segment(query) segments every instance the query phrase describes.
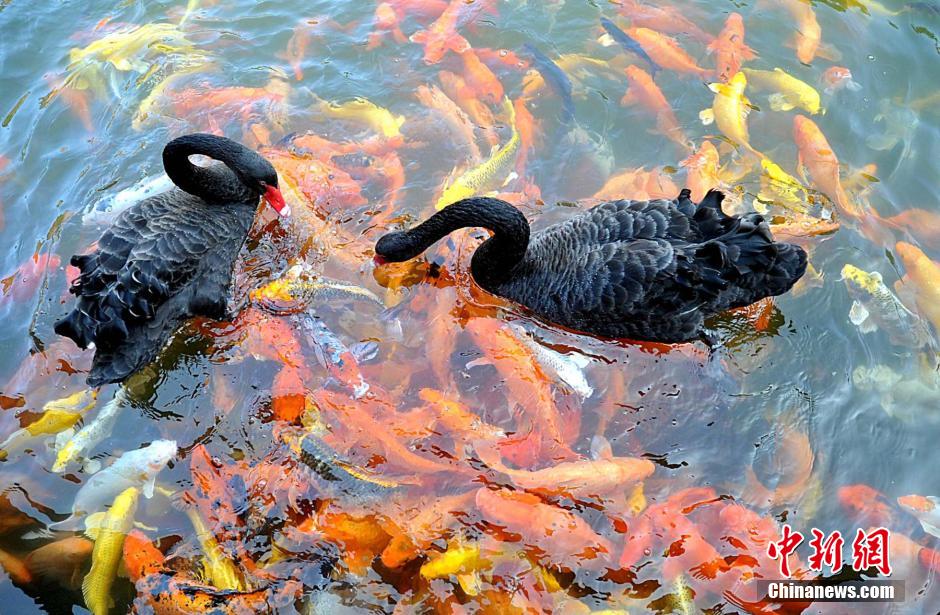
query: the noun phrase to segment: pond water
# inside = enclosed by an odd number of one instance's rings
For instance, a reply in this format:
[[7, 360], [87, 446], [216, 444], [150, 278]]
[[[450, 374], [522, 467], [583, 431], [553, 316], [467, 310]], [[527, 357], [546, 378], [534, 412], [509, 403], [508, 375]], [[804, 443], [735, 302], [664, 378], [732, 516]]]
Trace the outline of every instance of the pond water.
[[[940, 608], [931, 555], [939, 539], [896, 498], [939, 494], [940, 385], [935, 352], [940, 249], [937, 158], [940, 154], [940, 8], [932, 2], [599, 2], [506, 0], [353, 2], [0, 2], [0, 314], [0, 440], [38, 420], [56, 399], [90, 425], [117, 388], [104, 387], [95, 404], [82, 395], [91, 354], [56, 336], [51, 325], [71, 307], [69, 256], [87, 251], [117, 211], [160, 183], [162, 146], [189, 131], [223, 134], [260, 151], [277, 167], [293, 217], [281, 220], [263, 206], [238, 261], [234, 323], [189, 322], [133, 387], [105, 438], [54, 472], [69, 425], [32, 435], [0, 461], [0, 600], [14, 612], [85, 613], [81, 582], [86, 574], [112, 580], [113, 612], [195, 613], [210, 607], [287, 612], [772, 612], [751, 581], [780, 575], [765, 549], [786, 524], [810, 537], [810, 528], [842, 532], [849, 569], [855, 530], [882, 525], [892, 531], [892, 577], [906, 582], [905, 603], [866, 605], [868, 612], [936, 613]], [[410, 263], [375, 266], [371, 247], [382, 234], [430, 216], [448, 181], [492, 156], [498, 169], [483, 190], [503, 193], [539, 229], [603, 198], [671, 198], [696, 179], [726, 189], [731, 211], [763, 211], [776, 234], [808, 249], [812, 268], [790, 294], [711, 322], [722, 344], [711, 353], [701, 344], [666, 346], [601, 340], [551, 326], [475, 287], [468, 262], [483, 233], [461, 230]], [[153, 560], [149, 576], [124, 564], [108, 571], [79, 530], [49, 532], [46, 525], [64, 519], [93, 470], [160, 439], [176, 441], [178, 453], [158, 474], [154, 496], [137, 498], [135, 541]], [[752, 71], [784, 70], [802, 86], [749, 71], [745, 102], [708, 87], [729, 52]], [[642, 83], [651, 63], [604, 34], [602, 16], [629, 30], [660, 68], [652, 77], [676, 119]], [[748, 110], [749, 143], [699, 115], [722, 99]], [[846, 265], [878, 274], [896, 297], [850, 289]], [[266, 284], [301, 271], [287, 314]], [[649, 460], [610, 484], [600, 467], [612, 457]], [[733, 13], [741, 15], [749, 54], [735, 35], [708, 50]], [[861, 605], [790, 604], [788, 612], [862, 612]], [[526, 45], [537, 47], [559, 70], [542, 78]], [[712, 173], [688, 159], [714, 146], [720, 163]], [[824, 135], [822, 142], [794, 129], [796, 115], [810, 119]], [[797, 183], [770, 185], [768, 160]], [[811, 576], [805, 542], [793, 566]], [[838, 157], [836, 190], [825, 164]]]

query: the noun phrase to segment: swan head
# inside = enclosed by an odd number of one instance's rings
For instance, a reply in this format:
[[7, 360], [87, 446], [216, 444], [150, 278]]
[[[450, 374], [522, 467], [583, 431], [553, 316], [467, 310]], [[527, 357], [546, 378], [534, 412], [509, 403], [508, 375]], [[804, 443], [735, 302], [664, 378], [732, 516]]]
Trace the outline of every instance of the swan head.
[[377, 242], [375, 246], [375, 263], [382, 264], [389, 262], [402, 262], [415, 257], [422, 251], [414, 242], [408, 232], [404, 231], [398, 231], [389, 233], [381, 237]]
[[278, 175], [273, 165], [267, 160], [254, 152], [247, 150], [250, 155], [242, 156], [235, 166], [234, 170], [244, 184], [259, 194], [280, 216], [286, 217], [290, 216], [290, 208], [279, 189]]

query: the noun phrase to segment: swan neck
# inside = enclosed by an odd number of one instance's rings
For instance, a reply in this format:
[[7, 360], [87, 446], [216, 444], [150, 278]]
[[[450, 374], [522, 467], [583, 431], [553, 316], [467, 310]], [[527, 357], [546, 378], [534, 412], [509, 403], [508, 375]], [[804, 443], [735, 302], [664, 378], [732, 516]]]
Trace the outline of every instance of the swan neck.
[[[239, 200], [247, 200], [254, 194], [242, 179], [242, 159], [249, 150], [240, 144], [225, 138], [207, 134], [192, 134], [177, 138], [167, 144], [163, 151], [163, 162], [165, 171], [173, 183], [182, 190], [207, 202], [213, 202]], [[203, 155], [223, 163], [232, 173], [224, 177], [219, 168], [197, 166], [189, 160], [191, 155]]]

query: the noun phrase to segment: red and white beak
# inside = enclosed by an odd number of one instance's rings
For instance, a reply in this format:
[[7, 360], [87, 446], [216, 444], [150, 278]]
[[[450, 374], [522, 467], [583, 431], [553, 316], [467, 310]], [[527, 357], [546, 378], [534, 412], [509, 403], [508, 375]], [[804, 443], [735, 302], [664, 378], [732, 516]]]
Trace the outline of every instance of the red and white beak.
[[268, 204], [282, 217], [289, 217], [291, 213], [291, 208], [285, 201], [279, 189], [275, 186], [268, 185], [263, 197]]

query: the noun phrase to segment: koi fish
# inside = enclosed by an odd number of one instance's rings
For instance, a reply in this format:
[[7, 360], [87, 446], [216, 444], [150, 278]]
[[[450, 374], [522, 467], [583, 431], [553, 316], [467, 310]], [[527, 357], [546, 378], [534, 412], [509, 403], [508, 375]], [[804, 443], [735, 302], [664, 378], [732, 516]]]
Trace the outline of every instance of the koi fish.
[[0, 572], [5, 572], [13, 583], [18, 586], [24, 586], [32, 583], [32, 576], [29, 570], [19, 558], [1, 549], [0, 550]]
[[708, 52], [715, 54], [716, 71], [717, 79], [722, 82], [727, 82], [740, 70], [744, 61], [752, 60], [758, 56], [744, 41], [745, 33], [743, 19], [739, 13], [732, 12], [726, 20], [724, 27], [718, 37], [708, 45]]
[[696, 62], [679, 44], [675, 39], [651, 29], [634, 27], [626, 30], [630, 37], [638, 43], [655, 62], [658, 67], [676, 72], [692, 74], [702, 78], [710, 76], [713, 71], [700, 67]]
[[296, 80], [300, 82], [303, 78], [303, 64], [305, 57], [307, 48], [312, 38], [312, 29], [318, 24], [320, 20], [300, 20], [295, 27], [284, 52], [279, 56], [287, 61], [290, 66]]
[[49, 525], [50, 529], [63, 529], [71, 527], [78, 520], [87, 515], [86, 528], [95, 527], [101, 518], [108, 519], [100, 510], [117, 495], [132, 487], [136, 493], [141, 491], [146, 498], [152, 497], [154, 492], [156, 476], [177, 454], [177, 446], [175, 441], [165, 440], [156, 440], [146, 447], [124, 453], [110, 466], [91, 476], [81, 487], [76, 495], [72, 508], [71, 516], [65, 520]]
[[593, 389], [588, 382], [583, 371], [591, 362], [590, 358], [577, 352], [569, 354], [563, 354], [537, 342], [521, 327], [514, 324], [508, 325], [517, 338], [531, 350], [541, 366], [547, 370], [554, 373], [558, 378], [584, 399], [591, 397]]
[[812, 120], [798, 114], [794, 119], [794, 136], [798, 149], [799, 167], [807, 169], [816, 188], [832, 201], [842, 215], [856, 219], [863, 218], [864, 212], [856, 205], [851, 203], [841, 183], [838, 159], [819, 127]]
[[250, 292], [248, 297], [263, 307], [276, 313], [296, 312], [305, 310], [315, 301], [342, 299], [357, 299], [364, 300], [383, 306], [381, 301], [374, 293], [362, 287], [328, 279], [318, 276], [307, 263], [298, 263], [290, 268], [278, 279]]
[[57, 255], [36, 253], [29, 259], [18, 267], [16, 271], [0, 280], [0, 305], [13, 304], [19, 304], [31, 299], [44, 280], [60, 267], [62, 261]]
[[535, 495], [501, 489], [495, 491], [483, 486], [476, 492], [475, 503], [480, 512], [487, 521], [509, 531], [525, 536], [525, 544], [537, 547], [547, 553], [550, 562], [565, 566], [576, 561], [581, 567], [601, 566], [613, 551], [613, 547], [609, 540], [599, 535], [580, 517], [569, 511], [545, 503]]
[[466, 19], [465, 13], [469, 11], [466, 4], [463, 0], [452, 0], [440, 16], [429, 28], [413, 33], [409, 39], [413, 43], [424, 45], [424, 63], [431, 65], [440, 62], [449, 50], [461, 54], [471, 48], [468, 41], [456, 31], [461, 19]]
[[631, 65], [626, 68], [626, 72], [629, 88], [619, 103], [623, 106], [637, 103], [655, 117], [658, 130], [664, 135], [684, 147], [689, 147], [689, 141], [684, 134], [672, 108], [650, 74], [638, 67]]
[[819, 93], [810, 85], [790, 75], [779, 68], [769, 71], [750, 69], [742, 69], [748, 80], [755, 88], [775, 92], [768, 97], [771, 108], [776, 111], [788, 111], [795, 108], [800, 108], [813, 115], [818, 114], [821, 108], [821, 101]]
[[925, 532], [935, 537], [940, 538], [940, 498], [933, 496], [909, 495], [896, 498], [900, 506], [918, 519]]
[[504, 91], [501, 83], [497, 76], [483, 63], [472, 48], [460, 54], [463, 65], [463, 74], [465, 81], [478, 99], [495, 104], [504, 98]]
[[185, 511], [192, 524], [203, 555], [202, 564], [204, 578], [218, 589], [245, 592], [248, 588], [241, 572], [221, 548], [200, 514], [194, 507], [186, 507]]
[[511, 172], [520, 148], [521, 141], [515, 120], [515, 109], [510, 99], [504, 99], [504, 109], [508, 116], [511, 133], [510, 139], [502, 146], [496, 149], [486, 161], [458, 176], [447, 184], [436, 204], [436, 209], [440, 210], [454, 202], [490, 191], [499, 187]]
[[679, 189], [667, 174], [661, 169], [640, 169], [625, 170], [609, 178], [600, 190], [593, 195], [592, 199], [611, 200], [626, 198], [642, 200], [659, 199], [659, 198], [672, 199], [678, 194]]
[[707, 45], [713, 40], [712, 36], [703, 30], [683, 13], [685, 7], [681, 10], [675, 7], [661, 4], [649, 4], [634, 0], [621, 0], [617, 3], [620, 13], [630, 21], [632, 25], [651, 29], [670, 34], [687, 35], [702, 43]]
[[[940, 330], [940, 265], [933, 261], [917, 247], [907, 242], [898, 242], [895, 247], [896, 252], [903, 262], [906, 273], [905, 277], [912, 283], [916, 305], [918, 309], [933, 325], [936, 330]], [[895, 285], [895, 290], [901, 294], [902, 284], [899, 280]]]
[[[114, 398], [102, 407], [93, 420], [86, 425], [60, 446], [57, 445], [57, 456], [51, 470], [57, 473], [63, 472], [67, 467], [80, 459], [86, 452], [91, 450], [112, 433], [120, 410], [125, 407], [127, 399], [126, 392], [122, 386], [115, 394]], [[94, 469], [95, 464], [87, 462], [85, 464], [89, 470]]]
[[561, 122], [562, 126], [567, 126], [574, 120], [575, 112], [572, 84], [566, 73], [551, 59], [530, 43], [524, 43], [523, 52], [526, 56], [531, 58], [531, 65], [558, 96], [562, 102], [562, 115]]
[[476, 572], [488, 568], [493, 563], [482, 554], [478, 544], [462, 546], [458, 545], [451, 545], [442, 553], [436, 555], [423, 564], [419, 570], [419, 574], [424, 578], [430, 580], [455, 576], [462, 588], [469, 587], [474, 583], [470, 578]]
[[340, 103], [335, 102], [319, 101], [319, 111], [330, 117], [364, 123], [387, 138], [401, 137], [400, 129], [405, 120], [404, 116], [395, 115], [385, 108], [381, 107], [362, 97], [356, 97], [350, 100]]
[[68, 397], [45, 404], [40, 418], [23, 428], [16, 430], [0, 444], [0, 461], [5, 460], [11, 453], [18, 452], [34, 438], [46, 435], [55, 435], [75, 425], [82, 417], [84, 413], [94, 405], [97, 392], [92, 390], [83, 390]]
[[370, 387], [359, 370], [358, 363], [348, 347], [318, 319], [307, 313], [302, 313], [293, 318], [294, 323], [304, 332], [306, 341], [314, 348], [319, 362], [327, 369], [331, 376], [343, 386], [349, 389], [357, 400], [368, 392]]
[[653, 75], [657, 73], [660, 67], [651, 57], [642, 44], [628, 34], [607, 18], [602, 17], [600, 21], [602, 26], [607, 33], [612, 42], [616, 42], [625, 52], [637, 55], [648, 64]]
[[571, 454], [563, 424], [551, 392], [550, 380], [536, 362], [530, 350], [497, 320], [488, 318], [474, 318], [467, 323], [466, 328], [487, 358], [482, 362], [491, 362], [504, 380], [509, 398], [522, 406], [532, 425], [542, 429], [550, 444], [560, 448], [563, 453]]
[[76, 590], [80, 588], [86, 563], [92, 554], [94, 546], [93, 542], [85, 538], [77, 536], [72, 536], [45, 545], [30, 552], [23, 562], [33, 576], [44, 581], [56, 584], [71, 590]]
[[488, 105], [477, 99], [474, 92], [467, 84], [463, 77], [448, 71], [440, 71], [438, 75], [445, 93], [460, 106], [484, 135], [489, 143], [494, 146], [499, 142], [499, 138], [494, 128], [495, 119], [493, 113]]
[[769, 158], [765, 157], [761, 159], [761, 188], [755, 200], [755, 209], [760, 213], [766, 212], [766, 204], [776, 204], [801, 215], [807, 215], [809, 211], [807, 205], [808, 197], [806, 188], [800, 182], [785, 171], [777, 164]]
[[851, 72], [848, 68], [839, 66], [832, 66], [822, 73], [820, 79], [820, 83], [823, 87], [823, 94], [830, 96], [843, 89], [851, 91], [860, 91], [863, 86], [854, 80]]
[[73, 48], [69, 53], [71, 71], [80, 63], [95, 60], [109, 63], [120, 71], [134, 71], [144, 74], [149, 69], [143, 59], [150, 54], [166, 54], [192, 51], [193, 47], [182, 31], [172, 24], [152, 23], [143, 25], [125, 27], [112, 32], [83, 48]]
[[810, 64], [815, 57], [819, 48], [821, 37], [821, 28], [817, 20], [812, 4], [799, 0], [784, 0], [783, 4], [790, 13], [796, 27], [796, 54], [799, 61], [805, 64]]
[[604, 458], [559, 463], [553, 466], [533, 471], [511, 469], [501, 461], [494, 445], [490, 444], [476, 443], [474, 448], [484, 463], [495, 470], [510, 477], [514, 484], [524, 489], [549, 494], [564, 494], [579, 497], [601, 496], [614, 492], [623, 491], [627, 488], [644, 480], [653, 474], [655, 467], [651, 461], [646, 459], [623, 457], [615, 457], [608, 451]]
[[469, 159], [473, 164], [482, 159], [477, 143], [473, 125], [466, 112], [462, 109], [442, 91], [436, 86], [422, 86], [417, 87], [416, 96], [423, 106], [438, 111], [448, 127], [452, 137], [459, 141], [462, 148], [469, 153]]
[[893, 525], [895, 515], [894, 511], [883, 494], [868, 485], [859, 484], [840, 487], [837, 492], [837, 497], [840, 503], [852, 516], [852, 522], [862, 525], [872, 525], [886, 527]]
[[139, 491], [136, 487], [128, 487], [115, 498], [112, 505], [99, 524], [93, 528], [89, 528], [89, 535], [95, 542], [92, 557], [92, 565], [82, 584], [82, 592], [86, 606], [95, 615], [108, 615], [113, 604], [111, 591], [122, 557], [125, 537], [132, 528], [137, 507]]
[[713, 83], [708, 86], [715, 94], [712, 108], [701, 111], [699, 116], [703, 124], [708, 125], [714, 122], [720, 131], [736, 145], [741, 146], [761, 158], [761, 154], [750, 145], [748, 132], [747, 119], [751, 106], [744, 94], [747, 83], [747, 78], [743, 72], [737, 72], [727, 84]]
[[718, 151], [710, 141], [704, 140], [697, 150], [679, 164], [686, 169], [685, 186], [691, 190], [691, 197], [694, 202], [699, 202], [710, 190], [718, 188], [721, 184], [719, 173], [720, 160]]
[[408, 40], [401, 30], [400, 25], [401, 18], [393, 5], [387, 2], [380, 2], [377, 7], [374, 16], [374, 30], [369, 35], [367, 46], [367, 50], [373, 50], [381, 46], [384, 39], [387, 35], [391, 35], [392, 39], [399, 44], [405, 44]]
[[463, 514], [474, 499], [475, 491], [469, 491], [461, 494], [436, 498], [429, 502], [418, 501], [414, 507], [410, 506], [396, 515], [402, 517], [403, 521], [393, 527], [391, 523], [387, 529], [393, 537], [381, 553], [381, 562], [390, 569], [398, 569], [416, 558], [445, 532], [451, 525], [455, 524], [457, 515]]
[[846, 264], [840, 272], [853, 300], [848, 319], [865, 334], [871, 333], [881, 328], [893, 343], [900, 346], [920, 348], [930, 340], [930, 335], [925, 323], [905, 306], [895, 294], [890, 291], [884, 283], [881, 274], [877, 272], [866, 272], [850, 264]]

